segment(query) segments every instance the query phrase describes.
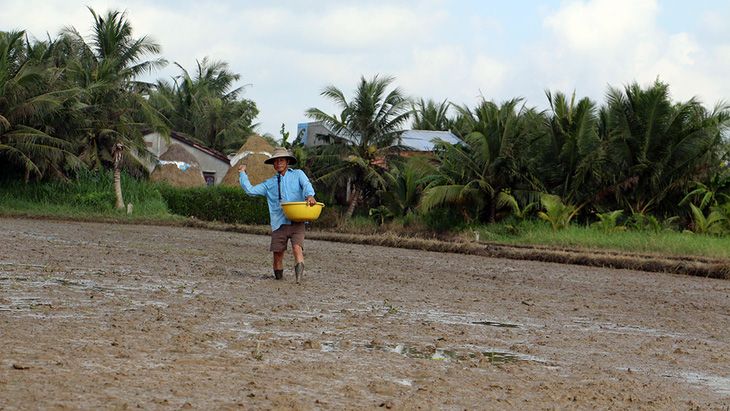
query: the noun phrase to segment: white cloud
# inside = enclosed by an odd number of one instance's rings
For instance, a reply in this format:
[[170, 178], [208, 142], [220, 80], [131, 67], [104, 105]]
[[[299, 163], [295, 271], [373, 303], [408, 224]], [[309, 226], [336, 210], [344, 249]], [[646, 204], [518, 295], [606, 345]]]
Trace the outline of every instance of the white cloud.
[[680, 31], [671, 34], [658, 25], [657, 16], [660, 10], [655, 0], [592, 0], [566, 2], [563, 7], [544, 19], [544, 25], [549, 31], [549, 36], [541, 43], [542, 47], [536, 54], [536, 67], [530, 71], [543, 73], [545, 86], [553, 90], [570, 92], [575, 89], [579, 96], [588, 96], [602, 103], [607, 86], [620, 87], [635, 81], [644, 86], [648, 85], [658, 77], [670, 84], [670, 90], [674, 91], [673, 79], [682, 83], [699, 85], [686, 74], [695, 71], [696, 56], [703, 51], [690, 34]]
[[5, 30], [25, 30], [31, 36], [44, 41], [47, 33], [54, 39], [64, 26], [75, 26], [81, 33], [91, 26], [92, 19], [91, 14], [84, 6], [70, 8], [62, 2], [58, 2], [39, 0], [27, 0], [25, 1], [4, 2], [0, 14], [0, 29]]
[[[69, 24], [88, 36], [92, 21], [87, 4], [102, 14], [111, 9], [125, 11], [137, 37], [148, 34], [163, 46], [163, 57], [192, 71], [203, 57], [229, 62], [231, 71], [242, 75], [239, 85], [252, 84], [243, 96], [254, 100], [261, 110], [262, 132], [278, 133], [282, 121], [292, 130], [298, 121], [306, 121], [303, 111], [312, 106], [332, 111], [328, 101], [319, 96], [323, 85], [334, 84], [350, 97], [360, 76], [395, 75], [395, 84], [414, 97], [472, 105], [477, 103], [479, 94], [498, 101], [518, 97], [527, 97], [529, 105], [545, 106], [544, 88], [587, 96], [602, 103], [607, 84], [616, 87], [635, 81], [645, 86], [658, 77], [669, 84], [674, 97], [683, 100], [696, 95], [711, 103], [730, 95], [730, 79], [725, 73], [730, 64], [729, 28], [723, 24], [730, 16], [730, 8], [720, 0], [709, 0], [686, 6], [655, 0], [584, 0], [504, 2], [483, 1], [466, 3], [447, 0], [320, 0], [316, 3], [287, 0], [257, 2], [165, 0], [4, 0], [0, 21], [0, 30], [23, 29], [43, 40], [47, 31], [54, 38], [61, 28]], [[168, 79], [181, 71], [172, 64], [162, 72], [151, 75], [147, 80]]]
[[494, 92], [502, 89], [504, 85], [506, 75], [508, 71], [508, 66], [496, 60], [484, 55], [478, 55], [472, 64], [471, 71], [471, 77], [474, 83], [477, 84], [481, 93], [485, 93], [485, 97], [495, 93]]
[[692, 55], [699, 51], [699, 46], [691, 38], [687, 33], [679, 33], [669, 37], [667, 54], [667, 58], [672, 60], [681, 65], [691, 66], [695, 64], [695, 59]]
[[240, 30], [245, 34], [245, 38], [280, 48], [292, 48], [308, 50], [344, 52], [368, 51], [402, 46], [427, 35], [426, 31], [433, 21], [439, 19], [441, 15], [433, 12], [423, 13], [409, 5], [399, 7], [388, 4], [356, 3], [351, 5], [344, 4], [337, 7], [317, 7], [299, 12], [295, 9], [269, 6], [245, 9], [237, 14], [236, 20], [247, 23], [241, 25]]
[[321, 43], [335, 46], [356, 47], [381, 47], [385, 45], [392, 46], [393, 42], [402, 44], [408, 40], [422, 36], [428, 22], [423, 20], [425, 16], [420, 16], [407, 7], [383, 6], [373, 6], [365, 4], [361, 6], [352, 6], [333, 10], [323, 15], [318, 19], [313, 19], [311, 29], [312, 37]]
[[457, 99], [462, 92], [464, 87], [463, 79], [468, 76], [468, 64], [464, 52], [460, 47], [435, 46], [433, 47], [415, 47], [407, 56], [407, 60], [400, 69], [385, 74], [394, 75], [396, 79], [393, 85], [400, 87], [405, 95], [415, 98], [431, 99], [440, 103], [446, 99]]
[[576, 0], [570, 2], [556, 13], [545, 18], [544, 22], [545, 26], [553, 31], [557, 39], [576, 52], [592, 53], [597, 50], [614, 50], [640, 38], [652, 35], [652, 30], [655, 24], [655, 17], [659, 9], [656, 0], [594, 0], [585, 2], [581, 0]]

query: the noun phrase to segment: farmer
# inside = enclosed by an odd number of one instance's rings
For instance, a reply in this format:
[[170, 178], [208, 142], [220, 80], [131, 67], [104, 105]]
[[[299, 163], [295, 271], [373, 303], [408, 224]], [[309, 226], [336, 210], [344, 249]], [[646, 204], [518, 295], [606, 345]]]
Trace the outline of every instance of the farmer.
[[305, 201], [308, 205], [312, 206], [316, 204], [315, 193], [311, 183], [303, 171], [289, 168], [297, 162], [296, 158], [290, 155], [287, 149], [283, 147], [277, 147], [270, 158], [266, 159], [264, 163], [273, 165], [277, 175], [253, 187], [246, 173], [247, 166], [243, 164], [238, 167], [240, 185], [249, 196], [267, 196], [272, 232], [270, 249], [273, 253], [273, 270], [277, 280], [283, 279], [283, 265], [284, 253], [287, 249], [287, 242], [291, 240], [295, 264], [295, 280], [297, 284], [301, 281], [304, 269], [303, 258], [303, 246], [305, 230], [304, 222], [291, 222], [286, 217], [280, 203]]

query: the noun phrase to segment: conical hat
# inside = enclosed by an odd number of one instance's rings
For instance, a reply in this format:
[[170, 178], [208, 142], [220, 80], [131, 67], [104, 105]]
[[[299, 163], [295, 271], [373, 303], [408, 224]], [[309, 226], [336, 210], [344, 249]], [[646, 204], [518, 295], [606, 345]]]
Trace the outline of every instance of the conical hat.
[[289, 159], [289, 165], [293, 165], [297, 163], [297, 159], [290, 154], [289, 150], [284, 147], [276, 147], [271, 157], [263, 162], [266, 164], [273, 164], [273, 161], [277, 158], [284, 158]]

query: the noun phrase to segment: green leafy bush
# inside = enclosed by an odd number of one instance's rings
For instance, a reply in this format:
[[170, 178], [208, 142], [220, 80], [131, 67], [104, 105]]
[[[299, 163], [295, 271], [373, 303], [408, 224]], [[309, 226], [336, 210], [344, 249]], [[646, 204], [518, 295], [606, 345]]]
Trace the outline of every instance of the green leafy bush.
[[444, 208], [439, 208], [433, 209], [423, 214], [422, 219], [423, 223], [429, 228], [441, 232], [449, 232], [460, 231], [465, 228], [467, 224], [463, 217], [457, 212], [446, 207]]
[[270, 220], [267, 203], [265, 197], [249, 197], [240, 187], [218, 186], [187, 188], [178, 188], [163, 184], [160, 184], [157, 189], [165, 200], [170, 212], [181, 215], [208, 221], [216, 221], [226, 223], [255, 224], [268, 224]]

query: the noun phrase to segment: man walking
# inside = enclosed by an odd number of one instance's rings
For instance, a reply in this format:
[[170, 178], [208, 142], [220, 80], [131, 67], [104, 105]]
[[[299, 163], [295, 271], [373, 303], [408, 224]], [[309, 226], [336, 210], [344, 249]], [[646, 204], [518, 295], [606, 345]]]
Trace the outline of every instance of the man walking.
[[295, 283], [300, 283], [304, 272], [303, 255], [303, 248], [305, 229], [304, 223], [291, 221], [286, 218], [281, 203], [306, 201], [308, 205], [312, 206], [316, 204], [315, 193], [311, 183], [303, 171], [289, 168], [297, 162], [296, 158], [290, 155], [287, 149], [283, 147], [277, 147], [270, 158], [263, 162], [267, 164], [272, 164], [277, 174], [254, 187], [250, 182], [246, 170], [246, 165], [240, 165], [238, 169], [240, 185], [249, 196], [266, 196], [270, 214], [272, 232], [270, 249], [273, 253], [273, 270], [277, 280], [283, 279], [283, 265], [284, 253], [287, 249], [287, 243], [291, 241], [295, 264]]

